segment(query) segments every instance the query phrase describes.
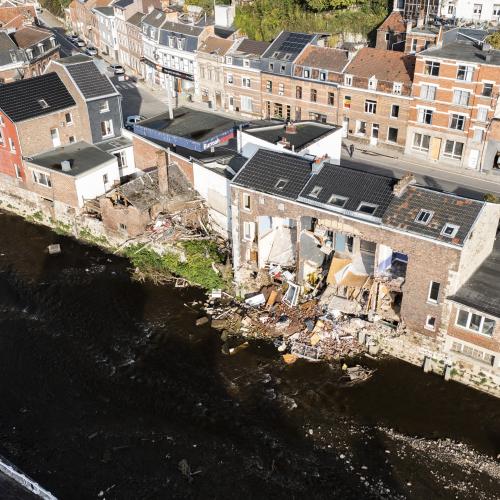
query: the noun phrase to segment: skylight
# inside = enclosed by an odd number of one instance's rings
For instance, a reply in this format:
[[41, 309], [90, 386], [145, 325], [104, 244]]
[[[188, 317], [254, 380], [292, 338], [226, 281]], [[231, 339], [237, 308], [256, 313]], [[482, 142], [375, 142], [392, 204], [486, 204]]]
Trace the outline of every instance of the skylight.
[[379, 206], [374, 204], [363, 202], [361, 202], [357, 210], [359, 212], [370, 215], [373, 215], [378, 207]]
[[451, 238], [455, 237], [460, 227], [460, 226], [454, 224], [448, 223], [446, 223], [443, 227], [442, 232], [441, 230], [441, 235]]
[[288, 184], [288, 180], [286, 179], [280, 179], [276, 182], [275, 187], [275, 189], [279, 190], [283, 190], [286, 186]]
[[342, 208], [346, 205], [348, 199], [349, 198], [337, 195], [332, 195], [329, 200], [328, 203], [335, 206]]
[[321, 191], [322, 191], [322, 187], [320, 186], [314, 186], [310, 193], [309, 194], [310, 197], [317, 198]]
[[415, 219], [415, 222], [423, 225], [427, 225], [429, 223], [432, 218], [434, 214], [432, 211], [421, 209]]
[[38, 102], [40, 106], [44, 109], [48, 108], [49, 106], [45, 99], [39, 99]]

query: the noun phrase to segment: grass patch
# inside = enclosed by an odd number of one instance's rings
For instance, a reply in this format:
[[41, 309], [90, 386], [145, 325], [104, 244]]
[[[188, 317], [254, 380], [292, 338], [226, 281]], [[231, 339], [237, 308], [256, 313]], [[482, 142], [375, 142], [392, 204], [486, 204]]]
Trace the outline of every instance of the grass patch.
[[153, 279], [157, 278], [175, 276], [184, 278], [192, 284], [208, 289], [217, 288], [228, 289], [231, 283], [232, 276], [223, 276], [215, 272], [211, 263], [222, 264], [223, 257], [218, 251], [217, 246], [214, 242], [203, 240], [182, 242], [177, 245], [185, 256], [185, 259], [175, 252], [171, 251], [161, 255], [148, 248], [144, 248], [140, 245], [133, 245], [126, 248], [123, 253], [139, 271], [145, 276]]
[[90, 230], [86, 228], [81, 228], [78, 233], [78, 238], [87, 243], [100, 246], [108, 246], [109, 242], [105, 236], [97, 236], [93, 234]]

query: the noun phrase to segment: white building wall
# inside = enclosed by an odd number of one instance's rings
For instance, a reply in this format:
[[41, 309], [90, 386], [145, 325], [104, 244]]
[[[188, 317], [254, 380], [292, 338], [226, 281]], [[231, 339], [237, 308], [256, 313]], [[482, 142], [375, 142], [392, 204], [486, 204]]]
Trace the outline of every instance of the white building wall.
[[462, 19], [470, 21], [478, 21], [482, 22], [487, 21], [499, 21], [499, 16], [493, 12], [500, 10], [500, 0], [442, 0], [441, 13], [442, 17]]
[[[115, 159], [97, 169], [91, 171], [85, 175], [80, 176], [75, 179], [75, 186], [79, 204], [82, 208], [85, 200], [93, 199], [104, 194], [114, 186], [115, 182], [119, 182], [120, 177], [119, 174], [118, 163], [116, 159]], [[107, 175], [107, 184], [104, 183], [104, 175]]]

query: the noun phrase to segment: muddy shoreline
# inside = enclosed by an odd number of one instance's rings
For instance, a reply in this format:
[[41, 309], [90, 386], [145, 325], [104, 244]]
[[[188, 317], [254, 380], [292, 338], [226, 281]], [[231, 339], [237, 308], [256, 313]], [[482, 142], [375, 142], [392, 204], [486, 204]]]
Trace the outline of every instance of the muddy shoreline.
[[[500, 452], [500, 411], [498, 400], [436, 376], [423, 374], [418, 368], [393, 359], [365, 362], [378, 367], [375, 376], [366, 383], [349, 389], [337, 386], [338, 365], [300, 361], [286, 366], [273, 344], [256, 340], [235, 356], [222, 355], [220, 334], [207, 325], [195, 326], [203, 310], [185, 306], [205, 299], [200, 289], [176, 289], [131, 281], [128, 262], [7, 214], [0, 217], [0, 452], [59, 498], [155, 499], [166, 498], [295, 498], [306, 494], [318, 498], [456, 498], [485, 499], [500, 498], [497, 456]], [[44, 251], [50, 243], [61, 243], [62, 254], [49, 257]], [[192, 476], [188, 477], [180, 463], [187, 463]]]

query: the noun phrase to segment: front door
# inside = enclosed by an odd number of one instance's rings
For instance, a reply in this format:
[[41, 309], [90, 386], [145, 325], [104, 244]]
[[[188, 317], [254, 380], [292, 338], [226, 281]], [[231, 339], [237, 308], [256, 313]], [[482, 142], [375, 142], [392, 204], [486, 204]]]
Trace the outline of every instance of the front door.
[[220, 109], [222, 104], [221, 95], [219, 92], [216, 92], [216, 108], [219, 109]]
[[438, 160], [439, 158], [440, 151], [442, 139], [436, 137], [432, 137], [431, 141], [430, 156], [432, 160]]
[[372, 124], [372, 126], [370, 142], [371, 145], [376, 145], [378, 141], [379, 131], [379, 124]]
[[479, 150], [473, 148], [470, 152], [469, 156], [468, 167], [472, 169], [477, 169], [479, 157]]
[[349, 117], [345, 117], [343, 118], [342, 127], [342, 137], [346, 138], [348, 136], [349, 126]]

